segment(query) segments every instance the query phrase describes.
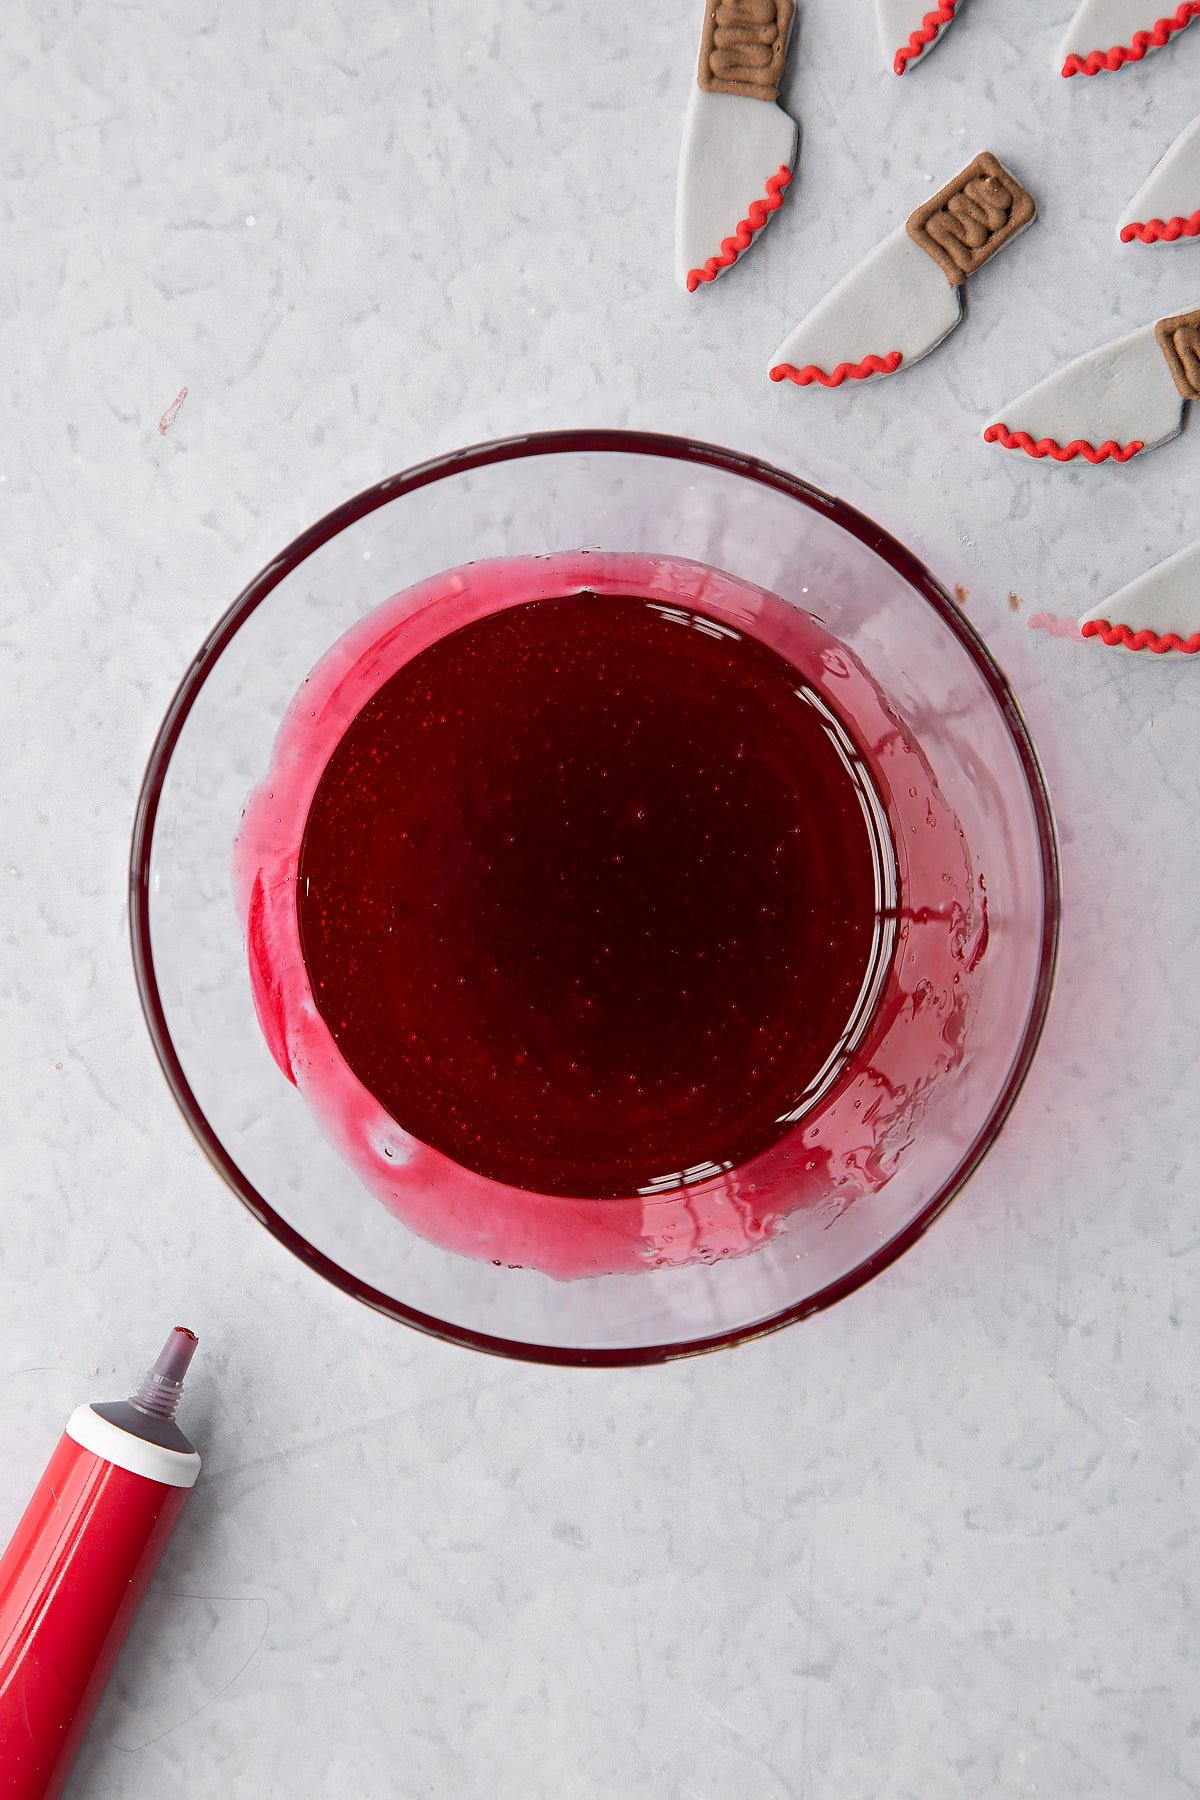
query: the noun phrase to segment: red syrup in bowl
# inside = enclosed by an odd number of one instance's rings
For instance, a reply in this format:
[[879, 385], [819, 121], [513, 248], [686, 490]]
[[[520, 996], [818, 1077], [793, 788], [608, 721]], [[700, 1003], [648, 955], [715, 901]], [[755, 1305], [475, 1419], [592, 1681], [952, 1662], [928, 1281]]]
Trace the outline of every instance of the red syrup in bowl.
[[[566, 1277], [704, 1260], [751, 1250], [799, 1205], [848, 1204], [882, 1184], [920, 1109], [920, 1090], [958, 1058], [964, 1003], [959, 974], [983, 928], [961, 839], [927, 769], [864, 670], [809, 615], [713, 570], [675, 560], [580, 554], [472, 565], [399, 596], [353, 628], [310, 675], [283, 723], [267, 779], [252, 798], [237, 843], [235, 876], [257, 1012], [276, 1062], [303, 1092], [326, 1136], [413, 1229], [452, 1249]], [[916, 854], [937, 906], [904, 909], [897, 889]]]
[[709, 618], [638, 597], [587, 593], [526, 603], [460, 627], [405, 665], [364, 706], [333, 750], [310, 805], [301, 848], [297, 897], [302, 951], [316, 1005], [352, 1072], [406, 1131], [482, 1176], [543, 1193], [598, 1198], [629, 1195], [691, 1170], [741, 1164], [789, 1131], [789, 1117], [843, 1043], [879, 949], [877, 856], [860, 787], [861, 773], [790, 664], [759, 641]]

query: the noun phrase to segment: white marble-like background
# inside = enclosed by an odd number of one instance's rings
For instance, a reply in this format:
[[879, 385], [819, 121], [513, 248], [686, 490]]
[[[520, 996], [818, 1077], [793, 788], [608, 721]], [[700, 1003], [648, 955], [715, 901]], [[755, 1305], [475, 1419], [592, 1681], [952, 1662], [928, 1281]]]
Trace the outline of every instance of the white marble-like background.
[[[806, 0], [787, 93], [805, 129], [799, 184], [751, 259], [691, 301], [670, 278], [676, 144], [701, 10], [695, 0], [402, 0], [372, 8], [331, 0], [10, 0], [0, 33], [0, 820], [1, 824], [0, 1535], [14, 1522], [72, 1405], [118, 1393], [178, 1316], [204, 1340], [185, 1422], [207, 1452], [201, 1479], [78, 1767], [69, 1800], [298, 1800], [345, 1793], [362, 1800], [934, 1800], [1039, 1794], [1046, 1800], [1183, 1800], [1200, 1792], [1197, 1098], [1200, 670], [1053, 640], [1026, 628], [1032, 611], [1077, 612], [1200, 532], [1200, 428], [1125, 469], [1049, 468], [984, 448], [979, 425], [1060, 358], [1200, 298], [1200, 247], [1118, 250], [1113, 227], [1126, 198], [1200, 102], [1200, 28], [1121, 76], [1062, 83], [1049, 64], [1072, 0], [971, 0], [935, 55], [900, 83], [885, 73], [867, 0]], [[1025, 703], [1050, 771], [1064, 839], [1068, 908], [1061, 987], [1040, 1061], [1002, 1143], [951, 1213], [900, 1265], [830, 1314], [749, 1349], [653, 1372], [565, 1373], [503, 1365], [423, 1340], [345, 1300], [288, 1257], [224, 1191], [177, 1118], [142, 1029], [125, 945], [124, 878], [130, 813], [155, 726], [189, 656], [243, 582], [313, 516], [385, 473], [463, 442], [529, 428], [593, 423], [692, 432], [790, 465], [872, 511], [956, 583]], [[984, 146], [1008, 159], [1041, 199], [1041, 222], [971, 283], [968, 322], [932, 361], [889, 382], [832, 394], [772, 388], [764, 367], [785, 327], [923, 196]], [[165, 437], [157, 420], [185, 384], [189, 394]]]

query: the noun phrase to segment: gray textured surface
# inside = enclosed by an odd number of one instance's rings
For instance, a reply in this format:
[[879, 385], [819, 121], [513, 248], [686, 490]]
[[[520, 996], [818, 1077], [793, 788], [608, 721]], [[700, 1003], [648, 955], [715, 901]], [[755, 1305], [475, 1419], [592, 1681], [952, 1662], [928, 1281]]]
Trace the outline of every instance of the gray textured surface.
[[[1200, 981], [1195, 941], [1198, 668], [1114, 656], [1027, 630], [1034, 610], [1078, 612], [1199, 532], [1200, 425], [1128, 469], [1050, 469], [983, 448], [977, 432], [998, 402], [1093, 342], [1200, 298], [1200, 250], [1118, 251], [1113, 226], [1127, 197], [1196, 107], [1200, 29], [1121, 76], [1063, 84], [1048, 67], [1070, 0], [973, 3], [926, 64], [899, 82], [884, 74], [870, 7], [808, 3], [789, 87], [805, 131], [799, 186], [746, 265], [691, 301], [671, 281], [674, 161], [699, 7], [485, 0], [387, 7], [14, 0], [0, 47], [3, 239], [0, 285], [3, 834], [4, 1218], [0, 1272], [0, 1522], [14, 1520], [71, 1405], [118, 1391], [179, 1315], [204, 1338], [188, 1416], [207, 1466], [78, 1770], [69, 1799], [256, 1796], [742, 1800], [935, 1800], [1035, 1793], [1061, 1800], [1200, 1794], [1197, 1628], [1197, 1123]], [[384, 472], [458, 443], [519, 428], [596, 422], [690, 431], [783, 461], [868, 507], [958, 583], [1025, 702], [1051, 772], [1064, 836], [1069, 910], [1061, 988], [1042, 1057], [1006, 1137], [966, 1195], [911, 1257], [831, 1315], [725, 1358], [622, 1376], [535, 1372], [435, 1346], [353, 1306], [295, 1264], [227, 1196], [176, 1118], [142, 1030], [127, 961], [123, 891], [128, 819], [155, 725], [187, 658], [244, 579], [312, 517]], [[867, 390], [781, 393], [762, 374], [782, 331], [886, 228], [985, 143], [1011, 162], [1042, 200], [1042, 221], [973, 282], [967, 323], [927, 365]], [[164, 437], [157, 420], [184, 384], [189, 396]]]

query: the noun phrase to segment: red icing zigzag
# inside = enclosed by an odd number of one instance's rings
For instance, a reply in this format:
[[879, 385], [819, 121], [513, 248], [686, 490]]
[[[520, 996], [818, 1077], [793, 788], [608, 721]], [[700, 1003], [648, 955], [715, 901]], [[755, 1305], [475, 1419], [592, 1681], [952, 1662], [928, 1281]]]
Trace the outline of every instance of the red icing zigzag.
[[857, 363], [841, 362], [830, 374], [811, 364], [800, 368], [784, 363], [770, 369], [770, 379], [776, 383], [786, 379], [799, 386], [806, 387], [816, 382], [826, 388], [838, 388], [847, 380], [864, 380], [875, 374], [891, 374], [899, 368], [903, 360], [902, 352], [892, 351], [882, 358], [872, 354]]
[[1125, 64], [1142, 61], [1148, 50], [1165, 46], [1173, 34], [1181, 30], [1200, 15], [1200, 0], [1183, 0], [1173, 16], [1158, 19], [1150, 31], [1136, 31], [1131, 45], [1113, 47], [1106, 51], [1093, 50], [1085, 58], [1073, 53], [1068, 55], [1061, 72], [1065, 79], [1079, 74], [1091, 77], [1102, 71], [1115, 72]]
[[998, 444], [1007, 449], [1019, 449], [1035, 459], [1050, 457], [1060, 463], [1070, 461], [1080, 457], [1094, 465], [1110, 460], [1123, 464], [1146, 447], [1143, 441], [1135, 440], [1123, 446], [1111, 439], [1095, 447], [1084, 439], [1076, 439], [1064, 446], [1049, 436], [1036, 441], [1026, 431], [1013, 432], [1002, 422], [988, 427], [984, 434], [985, 442]]
[[953, 21], [959, 0], [942, 0], [938, 6], [924, 15], [921, 25], [910, 34], [907, 44], [896, 52], [893, 65], [895, 74], [903, 75], [909, 62], [917, 60], [937, 37], [942, 29]]
[[1119, 645], [1134, 651], [1150, 650], [1155, 655], [1173, 651], [1191, 655], [1200, 653], [1200, 630], [1185, 640], [1172, 631], [1161, 636], [1145, 628], [1135, 631], [1125, 624], [1113, 626], [1106, 620], [1092, 620], [1082, 624], [1081, 631], [1084, 638], [1099, 636], [1105, 645], [1111, 647]]
[[1146, 244], [1161, 242], [1174, 243], [1180, 239], [1200, 236], [1200, 209], [1188, 218], [1174, 216], [1168, 222], [1157, 218], [1144, 222], [1131, 223], [1122, 228], [1120, 238], [1123, 243], [1128, 243], [1136, 239]]
[[703, 268], [690, 270], [686, 279], [687, 290], [693, 294], [702, 283], [711, 282], [725, 269], [731, 266], [751, 244], [756, 234], [763, 229], [772, 214], [781, 207], [783, 193], [794, 177], [784, 164], [766, 183], [766, 198], [752, 201], [746, 218], [740, 221], [733, 236], [723, 240], [719, 256], [708, 258]]

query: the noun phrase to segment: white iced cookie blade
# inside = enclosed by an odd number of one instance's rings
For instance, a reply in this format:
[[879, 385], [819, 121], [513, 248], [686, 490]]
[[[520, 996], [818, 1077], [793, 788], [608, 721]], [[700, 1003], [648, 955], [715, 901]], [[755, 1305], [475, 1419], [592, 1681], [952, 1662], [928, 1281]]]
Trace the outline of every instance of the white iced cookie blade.
[[1107, 647], [1151, 653], [1200, 653], [1200, 540], [1148, 571], [1083, 616], [1078, 622], [1086, 638], [1099, 638]]
[[795, 164], [798, 134], [796, 124], [777, 104], [736, 94], [705, 91], [693, 85], [685, 117], [677, 197], [676, 228], [676, 274], [681, 285], [691, 291], [716, 278], [746, 250], [778, 209]]
[[1083, 355], [1002, 408], [984, 432], [986, 441], [1049, 461], [1123, 462], [1176, 436], [1182, 427], [1183, 400], [1156, 339], [1153, 324]]
[[879, 31], [888, 66], [897, 74], [903, 74], [930, 50], [953, 20], [961, 0], [875, 0]]
[[1191, 0], [1105, 0], [1082, 0], [1060, 45], [1056, 61], [1057, 72], [1065, 76], [1088, 75], [1116, 71], [1128, 63], [1141, 61], [1149, 52], [1167, 44], [1176, 33], [1200, 15], [1200, 4]]
[[1200, 242], [1200, 119], [1199, 115], [1179, 136], [1161, 159], [1124, 212], [1117, 227], [1121, 242], [1153, 245]]
[[928, 355], [958, 324], [962, 315], [961, 292], [901, 226], [875, 248], [781, 342], [770, 364], [771, 380], [839, 388], [846, 380], [863, 381], [894, 372]]

